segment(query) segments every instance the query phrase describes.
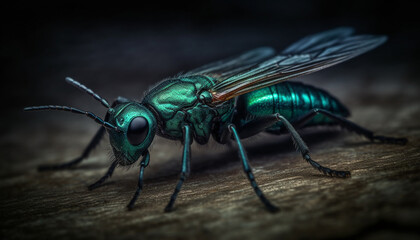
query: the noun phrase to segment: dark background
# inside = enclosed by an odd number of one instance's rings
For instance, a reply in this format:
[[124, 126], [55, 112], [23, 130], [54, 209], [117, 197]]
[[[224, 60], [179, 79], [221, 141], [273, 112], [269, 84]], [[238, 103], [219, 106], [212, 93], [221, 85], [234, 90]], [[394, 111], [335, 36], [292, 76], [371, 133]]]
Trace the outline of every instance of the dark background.
[[[92, 3], [63, 2], [58, 5], [42, 3], [29, 4], [22, 2], [1, 5], [1, 96], [2, 108], [0, 136], [1, 238], [44, 237], [76, 238], [93, 237], [103, 238], [174, 237], [191, 239], [222, 238], [367, 238], [384, 238], [419, 237], [415, 233], [420, 221], [419, 149], [420, 87], [419, 68], [420, 41], [418, 7], [410, 1], [312, 1], [208, 1], [180, 2]], [[316, 156], [327, 166], [352, 170], [353, 178], [343, 182], [314, 172], [295, 152], [288, 138], [280, 138], [281, 148], [272, 136], [245, 143], [253, 166], [257, 167], [256, 177], [263, 189], [284, 212], [276, 215], [266, 213], [250, 189], [237, 162], [235, 151], [220, 147], [213, 150], [193, 146], [192, 173], [178, 199], [176, 213], [161, 214], [178, 176], [180, 146], [159, 138], [155, 139], [151, 165], [145, 175], [146, 189], [135, 210], [129, 213], [123, 208], [136, 187], [137, 169], [126, 171], [117, 170], [112, 183], [94, 192], [87, 191], [86, 186], [100, 177], [109, 165], [107, 143], [103, 143], [87, 161], [73, 171], [39, 173], [35, 170], [38, 164], [65, 162], [78, 155], [94, 133], [97, 125], [92, 121], [73, 114], [53, 112], [45, 113], [22, 113], [24, 106], [51, 104], [75, 106], [103, 115], [105, 110], [99, 103], [64, 82], [67, 75], [86, 85], [110, 101], [119, 95], [139, 100], [150, 86], [163, 79], [213, 61], [260, 46], [272, 46], [280, 50], [303, 36], [341, 26], [355, 27], [357, 33], [387, 35], [388, 42], [369, 53], [343, 64], [301, 79], [326, 90], [337, 96], [353, 111], [352, 120], [383, 134], [408, 137], [410, 143], [407, 147], [371, 144], [354, 135], [334, 132], [303, 136]], [[333, 141], [318, 141], [322, 137]]]
[[[414, 73], [419, 62], [419, 20], [416, 6], [409, 2], [400, 2], [386, 3], [382, 1], [306, 1], [238, 1], [172, 2], [138, 3], [139, 6], [124, 4], [93, 4], [68, 2], [60, 5], [48, 4], [26, 4], [20, 3], [3, 7], [1, 16], [2, 28], [1, 46], [3, 91], [2, 98], [7, 111], [18, 109], [25, 105], [47, 101], [52, 89], [64, 92], [70, 89], [59, 82], [66, 76], [71, 76], [83, 82], [97, 81], [105, 88], [123, 90], [126, 83], [134, 84], [139, 81], [153, 83], [161, 79], [206, 63], [210, 61], [228, 56], [257, 46], [268, 45], [281, 49], [297, 39], [308, 34], [340, 26], [353, 26], [359, 33], [384, 34], [389, 36], [389, 42], [373, 55], [369, 55], [360, 60], [372, 64], [382, 63], [408, 66], [410, 75]], [[112, 90], [110, 97], [125, 93]]]

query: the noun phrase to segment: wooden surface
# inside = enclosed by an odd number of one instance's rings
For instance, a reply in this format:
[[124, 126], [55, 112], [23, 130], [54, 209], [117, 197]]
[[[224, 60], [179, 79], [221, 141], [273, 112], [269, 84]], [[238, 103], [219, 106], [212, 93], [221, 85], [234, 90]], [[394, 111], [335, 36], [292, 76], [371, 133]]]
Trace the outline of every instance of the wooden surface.
[[[118, 95], [136, 98], [156, 80], [180, 70], [186, 50], [169, 45], [172, 56], [163, 49], [161, 54], [139, 62], [131, 56], [135, 53], [121, 51], [120, 46], [113, 48], [102, 42], [115, 36], [121, 37], [111, 43], [132, 46], [133, 51], [155, 52], [146, 47], [138, 49], [133, 46], [148, 46], [112, 32], [99, 39], [64, 41], [68, 36], [80, 36], [71, 33], [55, 40], [60, 47], [52, 49], [57, 55], [42, 56], [49, 61], [35, 65], [39, 72], [34, 82], [19, 90], [26, 94], [26, 99], [10, 103], [12, 115], [1, 119], [2, 127], [0, 141], [0, 226], [2, 239], [25, 239], [29, 238], [70, 239], [96, 238], [101, 239], [350, 239], [419, 239], [420, 219], [420, 114], [418, 73], [412, 66], [393, 63], [373, 66], [367, 56], [303, 79], [334, 94], [352, 110], [351, 120], [380, 134], [408, 138], [409, 142], [406, 146], [373, 144], [361, 137], [335, 128], [312, 129], [301, 133], [311, 150], [313, 159], [330, 168], [351, 171], [352, 177], [348, 179], [326, 177], [309, 166], [294, 149], [289, 137], [263, 134], [244, 141], [258, 183], [266, 196], [282, 210], [275, 214], [267, 212], [254, 193], [244, 174], [235, 149], [213, 143], [206, 146], [193, 145], [191, 173], [177, 199], [174, 212], [166, 213], [162, 212], [177, 182], [181, 165], [181, 144], [157, 137], [153, 143], [150, 166], [145, 170], [145, 187], [133, 211], [129, 212], [125, 208], [136, 188], [138, 173], [137, 163], [129, 169], [117, 168], [112, 179], [99, 189], [90, 192], [86, 187], [101, 177], [111, 163], [109, 143], [107, 137], [87, 160], [74, 169], [66, 171], [39, 172], [35, 169], [41, 164], [65, 162], [78, 156], [93, 136], [98, 126], [89, 119], [66, 113], [21, 113], [22, 106], [44, 104], [66, 104], [94, 111], [102, 116], [105, 109], [89, 97], [65, 84], [62, 77], [70, 74], [110, 100]], [[219, 36], [207, 35], [183, 44], [183, 37], [174, 42], [200, 55], [187, 59], [185, 67], [197, 66], [194, 60], [218, 51], [199, 52], [200, 46], [189, 43], [218, 41], [214, 46], [220, 46]], [[268, 36], [254, 34], [254, 39], [241, 38], [236, 40], [247, 41], [257, 46]], [[163, 33], [157, 35], [161, 42], [169, 36]], [[159, 72], [163, 64], [167, 67], [165, 72]], [[36, 57], [29, 63], [38, 64]], [[123, 85], [120, 79], [129, 79]], [[144, 38], [139, 33], [136, 40]]]
[[151, 162], [145, 173], [145, 188], [133, 211], [129, 212], [124, 209], [136, 188], [138, 166], [128, 169], [118, 168], [111, 180], [102, 187], [93, 191], [88, 191], [87, 186], [103, 175], [110, 163], [108, 143], [104, 140], [90, 158], [73, 170], [49, 172], [36, 172], [38, 164], [64, 162], [78, 155], [94, 133], [95, 126], [76, 117], [66, 120], [65, 115], [53, 114], [35, 123], [29, 123], [21, 128], [15, 128], [13, 134], [2, 137], [1, 211], [1, 236], [12, 239], [39, 236], [54, 238], [125, 238], [239, 239], [249, 239], [257, 237], [262, 239], [295, 238], [332, 238], [395, 239], [400, 237], [414, 239], [419, 237], [417, 230], [420, 226], [420, 201], [419, 126], [416, 121], [420, 116], [417, 95], [408, 93], [397, 102], [392, 102], [390, 96], [373, 93], [371, 103], [365, 104], [359, 100], [352, 103], [353, 115], [351, 119], [382, 134], [408, 137], [409, 144], [404, 146], [373, 144], [354, 134], [342, 132], [337, 128], [309, 130], [302, 135], [311, 149], [313, 158], [325, 166], [337, 169], [349, 170], [353, 173], [351, 179], [340, 179], [327, 177], [311, 168], [295, 151], [288, 136], [260, 135], [245, 142], [257, 181], [268, 197], [281, 208], [281, 212], [274, 214], [268, 213], [256, 197], [243, 173], [235, 150], [214, 143], [206, 147], [193, 145], [192, 173], [179, 195], [174, 213], [162, 213], [176, 183], [180, 167], [181, 145], [168, 140], [157, 138], [151, 152]]

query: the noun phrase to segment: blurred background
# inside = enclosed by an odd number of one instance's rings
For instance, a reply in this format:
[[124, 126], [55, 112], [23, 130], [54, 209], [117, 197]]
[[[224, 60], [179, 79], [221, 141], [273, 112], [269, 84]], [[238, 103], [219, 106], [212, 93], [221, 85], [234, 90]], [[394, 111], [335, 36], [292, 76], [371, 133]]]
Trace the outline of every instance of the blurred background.
[[[105, 110], [96, 101], [65, 83], [64, 78], [69, 76], [83, 83], [110, 101], [119, 96], [140, 100], [146, 90], [161, 80], [210, 62], [261, 46], [271, 46], [280, 50], [304, 36], [340, 26], [355, 27], [356, 33], [386, 35], [390, 38], [387, 43], [367, 54], [333, 68], [299, 79], [329, 91], [353, 110], [353, 120], [388, 135], [407, 136], [415, 143], [419, 130], [420, 106], [418, 92], [420, 88], [419, 72], [420, 40], [418, 9], [413, 1], [400, 1], [396, 2], [355, 0], [351, 1], [243, 1], [217, 1], [186, 2], [138, 2], [134, 5], [119, 3], [85, 3], [67, 2], [58, 4], [17, 2], [1, 6], [1, 91], [2, 112], [0, 133], [2, 205], [2, 234], [11, 238], [29, 236], [40, 229], [51, 236], [67, 236], [77, 230], [79, 216], [60, 215], [73, 231], [56, 232], [50, 221], [60, 221], [55, 218], [56, 211], [45, 214], [56, 201], [55, 196], [65, 194], [49, 190], [53, 181], [48, 173], [39, 175], [35, 170], [40, 163], [64, 162], [76, 156], [88, 142], [97, 127], [95, 122], [73, 114], [53, 112], [45, 113], [22, 113], [24, 106], [52, 104], [73, 106], [92, 111], [103, 117]], [[64, 182], [68, 183], [77, 178], [77, 190], [101, 176], [110, 163], [99, 158], [108, 158], [107, 142], [95, 153], [100, 155], [91, 161], [100, 162], [100, 169], [92, 174], [95, 165], [82, 172], [59, 173], [52, 178], [60, 182], [56, 187], [62, 190]], [[154, 161], [172, 162], [180, 156], [180, 147], [174, 148], [169, 141], [158, 139], [154, 146]], [[151, 166], [149, 179], [171, 177], [171, 184], [177, 177], [179, 165], [177, 161], [160, 168]], [[130, 184], [117, 210], [122, 222], [127, 218], [122, 208], [134, 189], [137, 169], [127, 175], [116, 175], [118, 179]], [[412, 222], [420, 216], [415, 214], [398, 222], [404, 222], [396, 232], [412, 232]], [[276, 229], [270, 236], [294, 236], [286, 229]], [[332, 236], [363, 236], [363, 228], [355, 228], [348, 234]], [[27, 200], [31, 197], [52, 200], [40, 206]], [[213, 164], [207, 163], [193, 165], [193, 169], [204, 169]], [[418, 164], [418, 155], [414, 149], [410, 160]], [[258, 160], [260, 149], [255, 148], [250, 153]], [[373, 218], [373, 228], [384, 221]], [[170, 194], [173, 185], [167, 185], [165, 194]], [[413, 200], [413, 209], [419, 209], [418, 200]], [[224, 162], [223, 158], [236, 156], [234, 152], [215, 162]], [[325, 238], [329, 235], [310, 235], [298, 235]], [[68, 207], [69, 212], [76, 214], [77, 208]], [[72, 192], [74, 188], [64, 188], [65, 193]], [[303, 164], [297, 155], [294, 161]], [[285, 149], [295, 156], [291, 147]], [[165, 185], [161, 178], [156, 184]], [[158, 236], [155, 230], [149, 236]], [[162, 213], [157, 209], [156, 218]], [[45, 216], [45, 222], [37, 221]], [[238, 167], [236, 174], [242, 175]], [[110, 189], [100, 189], [106, 193]], [[293, 229], [295, 225], [285, 225]], [[97, 196], [90, 201], [97, 201]]]
[[139, 98], [144, 90], [140, 87], [125, 87], [129, 85], [138, 86], [148, 86], [162, 79], [212, 61], [262, 45], [268, 45], [281, 49], [303, 36], [339, 26], [350, 26], [356, 29], [357, 33], [382, 34], [389, 36], [389, 42], [374, 52], [357, 60], [362, 67], [369, 62], [369, 67], [380, 64], [389, 64], [395, 69], [405, 67], [408, 75], [415, 75], [419, 60], [419, 22], [415, 6], [411, 2], [385, 3], [381, 1], [317, 1], [302, 0], [294, 1], [215, 1], [190, 3], [186, 2], [167, 2], [143, 3], [139, 6], [120, 4], [91, 4], [70, 2], [58, 5], [37, 3], [28, 5], [19, 3], [3, 8], [1, 45], [3, 90], [2, 99], [8, 112], [29, 104], [49, 102], [56, 93], [61, 93], [63, 103], [67, 102], [65, 93], [73, 90], [63, 83], [64, 76], [71, 76], [98, 90], [110, 100], [117, 95], [126, 95]]

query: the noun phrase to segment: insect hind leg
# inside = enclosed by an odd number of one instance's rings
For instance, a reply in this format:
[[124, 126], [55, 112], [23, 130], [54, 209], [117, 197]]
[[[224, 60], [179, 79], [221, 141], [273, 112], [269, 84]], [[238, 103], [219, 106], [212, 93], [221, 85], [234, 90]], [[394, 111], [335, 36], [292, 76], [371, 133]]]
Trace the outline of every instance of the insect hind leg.
[[261, 129], [270, 127], [277, 122], [282, 122], [287, 131], [291, 134], [292, 139], [296, 148], [301, 154], [305, 161], [307, 161], [311, 166], [327, 175], [343, 178], [350, 177], [351, 175], [349, 171], [340, 171], [331, 169], [323, 166], [318, 163], [311, 158], [309, 154], [309, 149], [306, 144], [292, 125], [286, 118], [281, 115], [277, 113], [277, 114], [270, 115], [258, 118], [257, 118], [241, 127], [243, 132], [238, 135], [246, 137], [254, 131], [249, 129], [253, 126], [257, 126]]
[[398, 138], [376, 135], [371, 131], [356, 124], [340, 116], [334, 114], [328, 111], [323, 109], [318, 109], [316, 108], [311, 110], [311, 111], [304, 115], [298, 120], [293, 124], [297, 128], [303, 127], [304, 125], [317, 115], [321, 114], [333, 120], [337, 123], [342, 127], [348, 130], [364, 136], [373, 142], [377, 141], [381, 143], [406, 145], [407, 141], [409, 141], [405, 138]]

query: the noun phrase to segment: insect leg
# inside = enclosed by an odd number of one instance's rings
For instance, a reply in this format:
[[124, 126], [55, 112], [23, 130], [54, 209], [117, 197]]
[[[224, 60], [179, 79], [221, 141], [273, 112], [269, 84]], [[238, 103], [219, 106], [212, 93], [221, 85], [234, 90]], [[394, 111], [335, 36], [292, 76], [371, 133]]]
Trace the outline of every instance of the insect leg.
[[238, 127], [237, 128], [240, 138], [243, 139], [249, 137], [250, 137], [263, 131], [267, 128], [275, 124], [279, 120], [273, 115], [269, 115], [265, 116], [262, 116], [255, 119], [249, 122], [242, 126]]
[[182, 170], [180, 178], [178, 183], [171, 197], [169, 202], [165, 208], [164, 211], [169, 213], [172, 209], [175, 202], [177, 196], [181, 188], [183, 183], [186, 179], [186, 178], [189, 174], [190, 170], [191, 146], [191, 138], [190, 127], [186, 124], [183, 128], [184, 141], [184, 145], [182, 161]]
[[113, 161], [106, 174], [102, 177], [99, 180], [88, 187], [89, 190], [93, 190], [97, 188], [102, 185], [102, 183], [106, 180], [111, 177], [115, 169], [118, 164], [118, 162], [117, 161]]
[[239, 157], [240, 157], [242, 161], [243, 169], [249, 180], [255, 192], [267, 209], [271, 212], [275, 212], [279, 210], [279, 209], [270, 202], [264, 195], [258, 186], [258, 185], [255, 180], [251, 167], [249, 164], [247, 155], [241, 143], [240, 138], [234, 125], [230, 124], [228, 127], [229, 130], [232, 134], [238, 146], [239, 153]]
[[242, 138], [242, 136], [246, 137], [255, 133], [253, 129], [252, 131], [252, 127], [256, 127], [260, 129], [264, 129], [270, 127], [276, 122], [281, 121], [284, 125], [288, 132], [290, 132], [291, 136], [296, 148], [302, 155], [305, 160], [312, 166], [325, 174], [329, 174], [330, 176], [343, 177], [350, 177], [350, 171], [341, 171], [333, 170], [329, 168], [322, 166], [313, 160], [311, 158], [309, 154], [309, 149], [305, 143], [295, 129], [286, 118], [277, 113], [272, 115], [267, 116], [258, 118], [253, 120], [241, 127], [243, 133], [239, 133]]
[[67, 169], [79, 163], [84, 159], [87, 158], [90, 153], [98, 144], [102, 138], [105, 132], [105, 128], [104, 127], [100, 127], [100, 128], [95, 135], [89, 144], [83, 152], [79, 157], [71, 161], [62, 164], [52, 165], [42, 165], [38, 167], [39, 172], [40, 171], [53, 170]]
[[375, 140], [382, 143], [399, 144], [403, 145], [407, 143], [407, 138], [396, 138], [383, 136], [379, 135], [375, 135], [373, 132], [358, 125], [340, 116], [334, 114], [328, 111], [321, 109], [312, 109], [311, 111], [302, 117], [296, 122], [295, 127], [297, 128], [301, 127], [309, 121], [318, 114], [321, 114], [331, 119], [336, 121], [339, 125], [348, 130], [364, 136], [374, 143]]
[[349, 171], [340, 171], [329, 169], [331, 168], [324, 167], [319, 164], [313, 160], [311, 158], [309, 154], [309, 149], [303, 140], [300, 136], [295, 129], [286, 118], [277, 113], [273, 115], [277, 118], [277, 120], [282, 122], [291, 135], [293, 141], [297, 150], [301, 153], [304, 159], [305, 160], [312, 166], [327, 175], [328, 174], [331, 176], [339, 177], [343, 178], [348, 177], [351, 175]]
[[148, 166], [150, 158], [150, 156], [149, 151], [147, 151], [143, 154], [143, 158], [140, 164], [140, 169], [138, 182], [138, 186], [136, 191], [134, 195], [131, 200], [127, 206], [128, 210], [132, 210], [136, 201], [142, 190], [143, 186], [143, 177], [144, 169]]

